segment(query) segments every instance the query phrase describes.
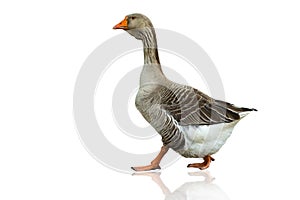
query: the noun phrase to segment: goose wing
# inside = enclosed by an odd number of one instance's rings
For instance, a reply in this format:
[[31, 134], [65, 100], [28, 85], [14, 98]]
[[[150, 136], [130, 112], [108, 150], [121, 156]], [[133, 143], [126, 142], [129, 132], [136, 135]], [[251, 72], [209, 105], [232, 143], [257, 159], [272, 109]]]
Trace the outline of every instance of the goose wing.
[[232, 104], [222, 101], [214, 99], [192, 87], [177, 84], [170, 87], [165, 87], [161, 86], [152, 94], [155, 100], [156, 98], [162, 109], [166, 111], [170, 115], [181, 125], [206, 125], [224, 123], [228, 123], [240, 119], [239, 113], [247, 111], [251, 111], [256, 109], [252, 109], [237, 107]]

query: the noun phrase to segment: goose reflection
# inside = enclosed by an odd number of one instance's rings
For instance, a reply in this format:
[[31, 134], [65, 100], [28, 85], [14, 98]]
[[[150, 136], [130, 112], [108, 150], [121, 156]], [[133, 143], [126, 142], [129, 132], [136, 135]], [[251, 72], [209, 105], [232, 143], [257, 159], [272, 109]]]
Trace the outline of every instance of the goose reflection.
[[161, 172], [154, 172], [136, 173], [132, 175], [146, 176], [151, 177], [153, 181], [154, 182], [158, 185], [164, 194], [166, 200], [197, 200], [201, 199], [208, 200], [229, 200], [229, 199], [224, 191], [217, 185], [213, 183], [214, 178], [211, 176], [209, 172], [204, 172], [200, 171], [200, 172], [189, 173], [189, 175], [193, 176], [197, 176], [204, 177], [204, 181], [188, 182], [185, 183], [173, 192], [171, 192], [167, 186], [164, 183], [160, 177]]

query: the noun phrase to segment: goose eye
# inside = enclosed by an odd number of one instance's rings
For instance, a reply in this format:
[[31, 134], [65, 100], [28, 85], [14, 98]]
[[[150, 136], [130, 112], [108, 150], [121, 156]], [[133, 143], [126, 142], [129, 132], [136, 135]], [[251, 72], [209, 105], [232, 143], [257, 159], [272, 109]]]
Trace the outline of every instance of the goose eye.
[[133, 20], [137, 17], [131, 17], [132, 21]]

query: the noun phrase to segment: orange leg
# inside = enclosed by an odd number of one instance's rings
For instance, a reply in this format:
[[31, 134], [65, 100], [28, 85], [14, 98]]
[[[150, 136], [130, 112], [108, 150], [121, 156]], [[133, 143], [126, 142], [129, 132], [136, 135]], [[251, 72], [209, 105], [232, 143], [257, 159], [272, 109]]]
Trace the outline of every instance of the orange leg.
[[198, 168], [201, 170], [207, 169], [210, 165], [211, 161], [214, 161], [214, 157], [213, 159], [210, 155], [208, 155], [203, 158], [204, 160], [204, 162], [202, 163], [193, 163], [188, 165], [187, 167]]
[[160, 153], [157, 156], [151, 163], [151, 164], [146, 166], [132, 167], [131, 168], [136, 171], [148, 171], [157, 169], [161, 169], [159, 165], [163, 157], [167, 152], [169, 148], [170, 147], [162, 146], [161, 149]]

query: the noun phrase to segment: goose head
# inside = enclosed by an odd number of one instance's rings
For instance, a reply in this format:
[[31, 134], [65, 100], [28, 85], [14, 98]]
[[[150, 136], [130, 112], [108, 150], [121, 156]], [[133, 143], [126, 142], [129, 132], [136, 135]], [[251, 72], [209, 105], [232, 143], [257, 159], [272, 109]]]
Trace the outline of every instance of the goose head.
[[113, 29], [122, 29], [124, 30], [134, 37], [139, 40], [143, 40], [146, 36], [147, 38], [147, 33], [151, 32], [152, 34], [154, 31], [153, 26], [149, 18], [144, 15], [136, 13], [135, 14], [131, 14], [126, 16], [122, 21], [113, 27]]

